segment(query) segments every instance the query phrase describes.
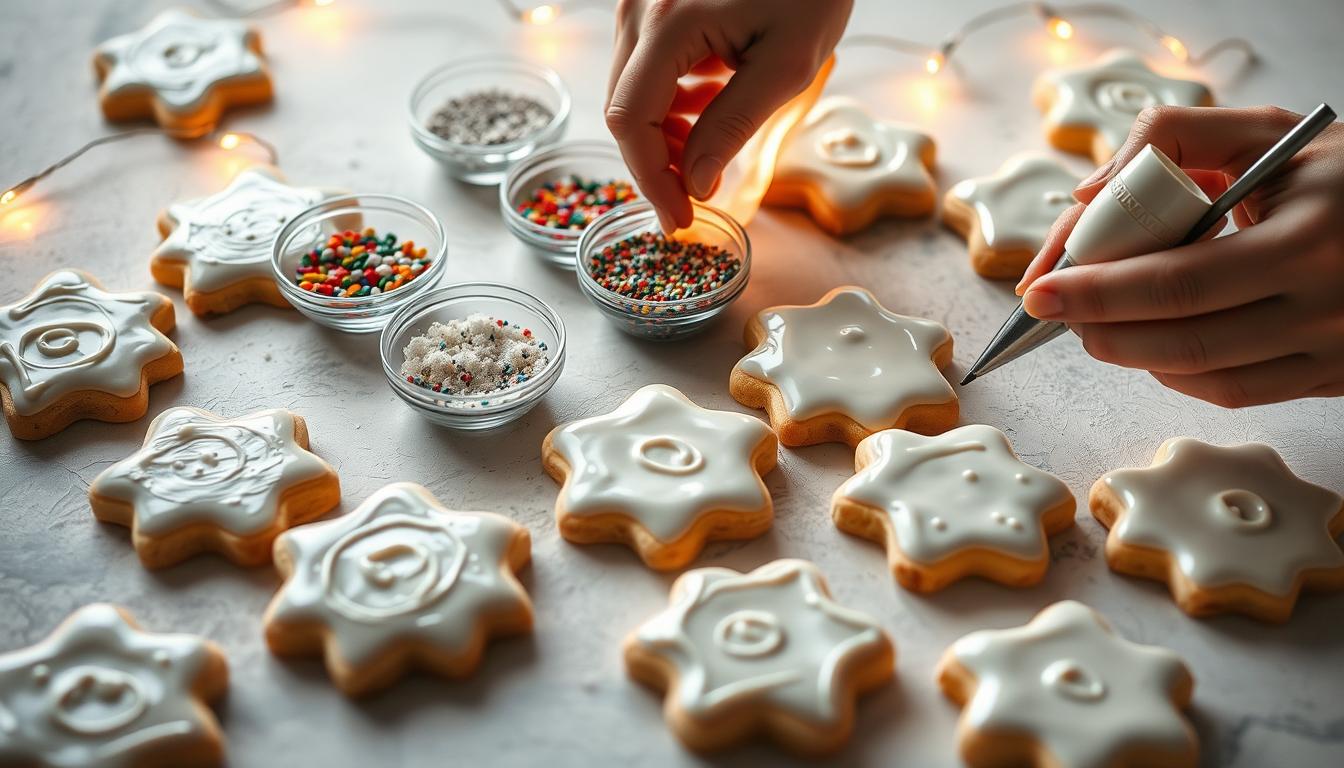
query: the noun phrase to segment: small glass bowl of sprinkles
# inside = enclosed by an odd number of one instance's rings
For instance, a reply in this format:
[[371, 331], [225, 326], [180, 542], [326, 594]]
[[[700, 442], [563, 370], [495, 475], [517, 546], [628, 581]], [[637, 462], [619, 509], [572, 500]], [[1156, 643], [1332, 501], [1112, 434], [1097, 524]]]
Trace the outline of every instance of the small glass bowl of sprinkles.
[[500, 207], [505, 224], [516, 237], [550, 262], [567, 267], [574, 265], [574, 250], [584, 230], [600, 216], [615, 207], [636, 200], [638, 195], [618, 148], [614, 144], [595, 141], [570, 141], [542, 150], [514, 166], [500, 187]]
[[536, 406], [559, 379], [565, 360], [565, 328], [558, 314], [540, 299], [520, 289], [496, 283], [458, 283], [428, 292], [403, 308], [386, 324], [379, 342], [383, 370], [394, 393], [419, 414], [433, 423], [464, 431], [490, 430], [515, 420]]
[[280, 230], [273, 244], [271, 259], [273, 276], [283, 297], [304, 315], [322, 325], [350, 333], [377, 332], [400, 307], [435, 286], [445, 269], [446, 239], [442, 224], [428, 209], [402, 197], [380, 194], [360, 194], [331, 198], [302, 211]]
[[508, 56], [483, 56], [455, 61], [432, 70], [417, 83], [410, 97], [409, 122], [413, 139], [424, 152], [445, 166], [452, 176], [470, 184], [491, 185], [499, 183], [513, 164], [563, 136], [571, 110], [571, 95], [559, 75], [549, 68]]
[[578, 281], [583, 292], [616, 326], [635, 336], [657, 340], [675, 340], [696, 333], [734, 301], [746, 287], [751, 265], [751, 246], [746, 232], [727, 212], [694, 202], [695, 223], [669, 237], [662, 234], [653, 207], [643, 199], [614, 209], [585, 230], [575, 253]]

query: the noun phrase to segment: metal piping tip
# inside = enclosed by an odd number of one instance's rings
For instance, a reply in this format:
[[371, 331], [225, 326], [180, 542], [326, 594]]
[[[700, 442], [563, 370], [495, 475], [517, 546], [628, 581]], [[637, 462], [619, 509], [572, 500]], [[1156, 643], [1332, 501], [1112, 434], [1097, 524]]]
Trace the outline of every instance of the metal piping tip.
[[974, 373], [968, 372], [965, 376], [960, 382], [960, 386], [965, 386], [976, 379], [977, 377]]

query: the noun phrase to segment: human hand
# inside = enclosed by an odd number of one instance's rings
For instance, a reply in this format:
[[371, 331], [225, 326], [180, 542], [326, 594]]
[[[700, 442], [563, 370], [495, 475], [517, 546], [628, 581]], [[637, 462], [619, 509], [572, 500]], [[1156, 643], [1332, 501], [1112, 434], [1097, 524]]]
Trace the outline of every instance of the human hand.
[[1232, 212], [1239, 231], [1227, 236], [1128, 259], [1050, 272], [1082, 211], [1120, 168], [1151, 142], [1186, 171], [1213, 199], [1302, 118], [1273, 106], [1244, 109], [1160, 107], [1141, 112], [1125, 146], [1074, 191], [1080, 204], [1063, 213], [1017, 288], [1027, 312], [1037, 318], [1068, 323], [1092, 357], [1122, 366], [1145, 369], [1167, 387], [1225, 407], [1240, 407], [1299, 398], [1344, 395], [1344, 123], [1332, 124]]
[[[808, 0], [784, 4], [776, 0], [620, 0], [617, 9], [617, 35], [605, 110], [606, 121], [642, 194], [656, 209], [662, 229], [669, 232], [692, 223], [690, 195], [703, 200], [715, 192], [722, 170], [774, 111], [808, 86], [841, 38], [853, 0]], [[707, 80], [688, 87], [677, 82], [683, 75], [728, 76], [727, 82]]]

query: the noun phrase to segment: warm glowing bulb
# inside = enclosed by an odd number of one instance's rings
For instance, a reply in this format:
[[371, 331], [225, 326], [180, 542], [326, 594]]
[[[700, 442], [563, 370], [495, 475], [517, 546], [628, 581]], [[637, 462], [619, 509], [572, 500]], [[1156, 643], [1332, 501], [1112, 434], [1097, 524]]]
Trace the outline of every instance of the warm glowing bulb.
[[236, 148], [240, 145], [241, 141], [240, 137], [234, 133], [226, 133], [220, 138], [219, 145], [222, 148], [226, 150], [232, 150]]
[[1188, 60], [1189, 56], [1188, 48], [1178, 39], [1169, 35], [1163, 35], [1161, 38], [1161, 44], [1165, 47], [1175, 56], [1182, 61]]
[[1061, 40], [1067, 40], [1071, 39], [1074, 33], [1073, 25], [1069, 22], [1057, 17], [1049, 19], [1048, 26], [1049, 31], [1056, 37]]
[[6, 205], [13, 201], [18, 195], [16, 191], [11, 188], [0, 195], [0, 205]]
[[547, 25], [554, 21], [559, 14], [559, 10], [556, 6], [548, 4], [543, 4], [523, 13], [523, 18], [525, 22], [536, 25]]
[[926, 71], [931, 75], [937, 74], [942, 68], [944, 63], [944, 59], [943, 55], [939, 53], [935, 53], [927, 58], [925, 65]]
[[335, 0], [312, 0], [314, 6], [321, 7], [330, 6]]

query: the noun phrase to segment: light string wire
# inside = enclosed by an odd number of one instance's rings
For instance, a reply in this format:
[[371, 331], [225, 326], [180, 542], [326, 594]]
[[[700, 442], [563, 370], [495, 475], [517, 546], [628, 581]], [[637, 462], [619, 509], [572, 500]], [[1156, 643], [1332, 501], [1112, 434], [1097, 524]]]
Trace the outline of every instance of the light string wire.
[[266, 152], [270, 165], [278, 164], [278, 150], [273, 144], [250, 132], [216, 130], [202, 136], [194, 133], [190, 135], [160, 127], [142, 127], [102, 136], [93, 139], [34, 174], [9, 187], [0, 197], [0, 205], [8, 205], [40, 181], [73, 162], [89, 151], [100, 146], [150, 134], [157, 134], [185, 140], [199, 140], [218, 137], [214, 143], [222, 149], [231, 151], [245, 144], [252, 144], [260, 147]]

